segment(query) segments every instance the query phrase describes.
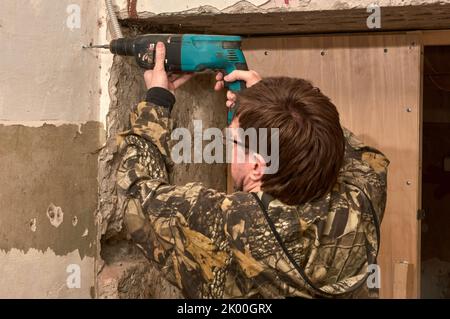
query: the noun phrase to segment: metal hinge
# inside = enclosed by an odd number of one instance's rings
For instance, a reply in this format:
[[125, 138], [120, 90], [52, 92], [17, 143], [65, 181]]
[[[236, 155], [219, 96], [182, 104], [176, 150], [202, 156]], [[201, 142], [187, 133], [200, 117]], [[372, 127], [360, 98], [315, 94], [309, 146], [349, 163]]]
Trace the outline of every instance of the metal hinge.
[[418, 209], [417, 214], [417, 219], [420, 220], [426, 219], [425, 218], [426, 216], [425, 211], [424, 209]]

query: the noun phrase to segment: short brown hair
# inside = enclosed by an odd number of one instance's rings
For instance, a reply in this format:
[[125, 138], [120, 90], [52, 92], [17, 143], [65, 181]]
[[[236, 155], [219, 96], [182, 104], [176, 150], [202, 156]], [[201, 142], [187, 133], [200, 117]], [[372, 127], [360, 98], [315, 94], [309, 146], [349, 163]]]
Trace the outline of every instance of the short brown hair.
[[345, 147], [345, 141], [339, 118], [339, 114], [335, 106], [328, 97], [323, 94], [308, 81], [301, 79], [285, 77], [273, 77], [264, 79], [253, 86], [239, 93], [237, 102], [239, 106], [236, 113], [241, 128], [279, 128], [279, 170], [274, 174], [265, 174], [262, 179], [262, 190], [285, 203], [292, 205], [300, 204], [321, 198], [332, 189], [337, 180], [338, 174], [343, 162]]

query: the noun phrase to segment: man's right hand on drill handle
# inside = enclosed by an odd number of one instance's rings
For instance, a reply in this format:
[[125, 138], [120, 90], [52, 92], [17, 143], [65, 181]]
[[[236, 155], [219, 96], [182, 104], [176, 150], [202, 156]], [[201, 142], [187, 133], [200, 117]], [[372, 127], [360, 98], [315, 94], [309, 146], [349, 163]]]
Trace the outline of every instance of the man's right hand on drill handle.
[[[216, 83], [214, 89], [218, 91], [222, 90], [225, 86], [224, 81], [233, 82], [238, 80], [242, 80], [246, 82], [246, 87], [248, 88], [252, 86], [261, 80], [262, 80], [261, 76], [255, 71], [251, 70], [247, 71], [241, 70], [236, 70], [225, 76], [219, 71], [216, 76]], [[231, 91], [227, 91], [227, 99], [226, 106], [231, 109], [234, 105], [236, 100], [236, 94]]]

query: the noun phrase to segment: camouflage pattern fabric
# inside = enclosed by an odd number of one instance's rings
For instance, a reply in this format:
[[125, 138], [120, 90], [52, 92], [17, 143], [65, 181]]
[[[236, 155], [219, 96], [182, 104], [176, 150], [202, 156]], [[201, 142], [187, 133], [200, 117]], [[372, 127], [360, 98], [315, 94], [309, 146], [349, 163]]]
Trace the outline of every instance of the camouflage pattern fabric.
[[[309, 298], [322, 295], [310, 287], [294, 268], [273, 235], [258, 203], [250, 193], [242, 192], [227, 194], [206, 187], [200, 183], [189, 183], [183, 186], [174, 186], [169, 183], [166, 165], [170, 165], [169, 153], [170, 123], [168, 111], [164, 108], [144, 101], [131, 114], [132, 129], [119, 135], [120, 150], [122, 158], [117, 175], [119, 194], [126, 197], [123, 208], [125, 225], [135, 244], [142, 250], [146, 257], [158, 267], [166, 278], [181, 289], [186, 298], [279, 298], [294, 296]], [[344, 129], [346, 140], [345, 161], [334, 189], [326, 196], [320, 200], [302, 205], [290, 206], [276, 200], [270, 202], [267, 211], [287, 249], [312, 283], [323, 291], [325, 296], [351, 297], [355, 292], [355, 285], [365, 278], [368, 264], [375, 261], [379, 240], [375, 223], [382, 220], [386, 201], [386, 175], [389, 162], [382, 153], [361, 143], [349, 131]]]

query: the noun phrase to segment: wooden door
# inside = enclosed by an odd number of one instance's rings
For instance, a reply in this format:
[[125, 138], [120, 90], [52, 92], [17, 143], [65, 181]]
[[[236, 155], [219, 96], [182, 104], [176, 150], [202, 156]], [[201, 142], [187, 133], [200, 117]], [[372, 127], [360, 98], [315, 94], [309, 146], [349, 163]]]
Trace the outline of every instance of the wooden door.
[[381, 150], [389, 159], [387, 206], [381, 230], [381, 250], [378, 262], [381, 268], [381, 297], [387, 298], [398, 297], [419, 298], [420, 270], [420, 223], [417, 218], [417, 212], [420, 206], [420, 161], [421, 77], [421, 46], [415, 34], [396, 34], [394, 35], [371, 35], [249, 38], [244, 41], [244, 51], [250, 68], [259, 72], [263, 77], [272, 76], [284, 76], [301, 77], [312, 81], [322, 92], [330, 97], [339, 110], [343, 125], [350, 129], [364, 142]]

